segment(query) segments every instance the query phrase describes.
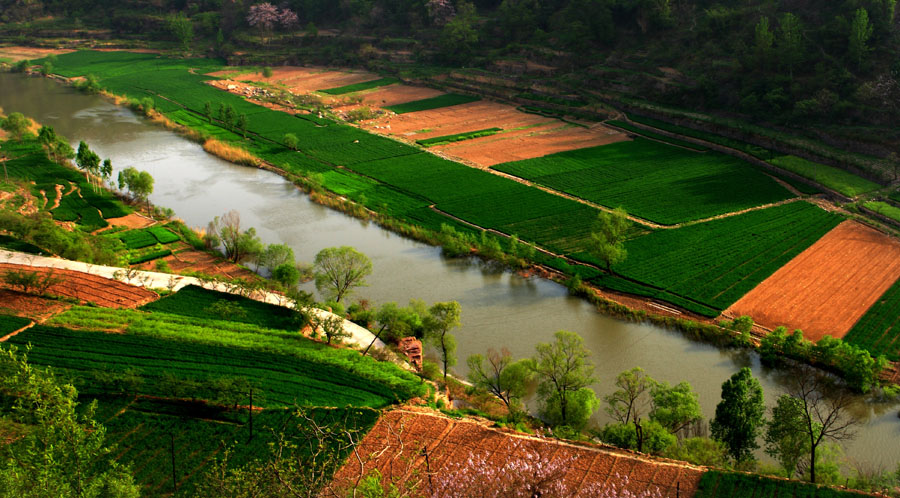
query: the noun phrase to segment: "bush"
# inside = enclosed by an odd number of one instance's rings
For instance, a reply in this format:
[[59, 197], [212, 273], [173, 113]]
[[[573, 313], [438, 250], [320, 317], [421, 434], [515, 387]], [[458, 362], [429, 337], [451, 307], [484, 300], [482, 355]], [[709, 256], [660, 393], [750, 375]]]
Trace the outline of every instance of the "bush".
[[[657, 422], [650, 420], [642, 422], [643, 442], [642, 451], [646, 453], [659, 454], [676, 444], [677, 438]], [[627, 424], [609, 424], [599, 431], [599, 438], [605, 442], [621, 448], [638, 450], [638, 440], [636, 426], [632, 423]]]

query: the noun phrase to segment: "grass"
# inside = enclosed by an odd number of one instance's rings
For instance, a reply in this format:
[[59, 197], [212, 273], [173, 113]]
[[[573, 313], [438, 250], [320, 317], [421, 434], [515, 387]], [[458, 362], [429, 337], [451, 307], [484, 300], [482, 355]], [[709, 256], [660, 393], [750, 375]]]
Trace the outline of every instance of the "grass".
[[474, 96], [455, 94], [446, 94], [438, 96], [386, 107], [384, 108], [397, 114], [401, 114], [440, 108], [469, 103], [480, 100], [480, 98]]
[[[143, 333], [113, 334], [37, 325], [9, 339], [8, 343], [20, 347], [31, 344], [30, 364], [52, 367], [59, 375], [73, 383], [82, 393], [104, 395], [122, 389], [103, 380], [111, 375], [130, 375], [139, 380], [134, 382], [129, 392], [152, 396], [169, 396], [173, 379], [191, 385], [189, 393], [193, 399], [214, 399], [218, 394], [217, 381], [245, 380], [256, 389], [260, 407], [306, 406], [338, 406], [383, 407], [408, 398], [424, 390], [414, 375], [405, 373], [393, 364], [383, 365], [354, 351], [330, 348], [308, 340], [291, 352], [271, 352], [255, 348], [243, 348], [179, 339], [178, 328], [188, 328], [187, 324], [163, 328], [164, 322], [156, 322], [160, 330]], [[209, 329], [208, 334], [215, 334], [215, 329]]]
[[295, 311], [281, 306], [261, 302], [233, 294], [214, 291], [190, 284], [175, 293], [140, 307], [144, 311], [160, 312], [203, 319], [226, 319], [237, 322], [256, 325], [261, 327], [297, 331], [305, 324]]
[[767, 149], [736, 140], [703, 131], [672, 124], [655, 119], [637, 115], [629, 114], [629, 119], [636, 122], [662, 130], [681, 135], [695, 138], [741, 151], [763, 160], [768, 160], [776, 156], [775, 154]]
[[365, 82], [327, 89], [319, 90], [319, 92], [334, 95], [340, 95], [357, 92], [394, 84], [400, 82], [400, 80], [394, 77], [387, 77]]
[[877, 301], [843, 338], [845, 342], [862, 347], [869, 351], [874, 355], [882, 354], [894, 361], [900, 360], [900, 280], [898, 280]]
[[420, 146], [428, 147], [447, 144], [495, 134], [503, 130], [500, 128], [494, 127], [491, 128], [467, 132], [430, 138], [416, 141]]
[[805, 482], [770, 478], [765, 476], [744, 474], [714, 470], [708, 470], [701, 477], [695, 498], [857, 498], [862, 495], [856, 492], [842, 491]]
[[631, 214], [662, 224], [673, 224], [710, 217], [788, 199], [792, 194], [779, 184], [742, 160], [714, 152], [699, 153], [644, 139], [638, 139], [596, 147], [562, 152], [538, 158], [497, 165], [493, 168], [611, 208], [622, 207]]
[[14, 316], [0, 314], [0, 336], [8, 334], [28, 325], [31, 321], [31, 319]]
[[32, 254], [41, 254], [45, 252], [40, 248], [32, 244], [9, 235], [0, 234], [0, 248]]
[[171, 255], [172, 251], [169, 249], [159, 249], [154, 251], [144, 252], [140, 253], [129, 258], [129, 265], [135, 265], [165, 257]]
[[725, 309], [841, 222], [843, 217], [825, 211], [811, 204], [801, 201], [673, 230], [660, 230], [627, 242], [628, 259], [612, 268], [616, 273], [674, 295], [693, 300], [714, 309]]
[[900, 208], [886, 202], [880, 201], [870, 201], [863, 204], [864, 207], [896, 221], [900, 222]]
[[815, 181], [828, 188], [838, 192], [848, 197], [853, 197], [876, 190], [882, 187], [878, 184], [837, 168], [812, 162], [795, 156], [781, 156], [768, 161], [774, 165]]

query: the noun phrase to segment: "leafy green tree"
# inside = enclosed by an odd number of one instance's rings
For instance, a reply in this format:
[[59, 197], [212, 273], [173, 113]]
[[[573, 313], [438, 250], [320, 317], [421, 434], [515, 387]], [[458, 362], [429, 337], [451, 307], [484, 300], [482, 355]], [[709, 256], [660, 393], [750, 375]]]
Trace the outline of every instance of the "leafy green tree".
[[873, 33], [873, 28], [870, 23], [867, 10], [861, 7], [855, 11], [851, 25], [848, 46], [848, 54], [852, 60], [856, 63], [857, 69], [861, 69], [866, 56], [871, 50], [868, 43]]
[[226, 257], [233, 262], [237, 263], [257, 254], [262, 250], [262, 243], [256, 234], [255, 227], [242, 231], [239, 212], [232, 210], [223, 215], [215, 217], [210, 224], [208, 231], [216, 234], [224, 247]]
[[755, 27], [754, 50], [754, 57], [758, 68], [763, 70], [767, 69], [770, 63], [772, 54], [772, 49], [774, 41], [774, 35], [770, 29], [769, 18], [764, 16], [759, 21]]
[[27, 355], [18, 353], [14, 347], [0, 351], [0, 368], [4, 373], [0, 378], [0, 391], [14, 399], [11, 412], [4, 416], [7, 423], [22, 424], [28, 427], [23, 439], [5, 447], [6, 457], [0, 467], [0, 495], [27, 498], [47, 497], [74, 498], [130, 498], [139, 496], [139, 490], [127, 468], [116, 463], [111, 448], [106, 445], [106, 429], [94, 420], [96, 401], [84, 409], [78, 408], [77, 392], [72, 385], [61, 383], [52, 372], [36, 369], [27, 363]]
[[722, 398], [716, 409], [715, 417], [710, 426], [713, 437], [725, 443], [733, 459], [739, 463], [752, 459], [752, 451], [759, 447], [756, 440], [764, 420], [764, 414], [765, 408], [762, 387], [749, 368], [745, 367], [723, 383], [722, 388]]
[[146, 202], [148, 213], [150, 210], [150, 206], [149, 195], [153, 192], [154, 184], [154, 178], [146, 171], [140, 171], [133, 167], [129, 167], [119, 172], [118, 179], [118, 184], [120, 189], [127, 189], [135, 199], [142, 202]]
[[295, 256], [292, 248], [285, 244], [268, 244], [265, 248], [259, 255], [257, 259], [257, 268], [263, 266], [274, 272], [275, 268], [287, 263], [294, 264], [295, 260]]
[[38, 138], [39, 142], [43, 145], [48, 154], [55, 162], [60, 163], [68, 159], [72, 159], [76, 157], [75, 152], [69, 144], [63, 137], [59, 136], [51, 126], [43, 126], [39, 129]]
[[95, 185], [94, 178], [100, 173], [101, 163], [101, 158], [93, 151], [89, 147], [84, 141], [81, 141], [75, 156], [77, 166], [84, 171], [88, 180], [91, 185]]
[[621, 424], [611, 424], [604, 427], [600, 430], [600, 438], [605, 442], [621, 448], [632, 449], [648, 453], [659, 454], [677, 443], [677, 438], [658, 422], [652, 420], [644, 421], [636, 420], [635, 423]]
[[649, 392], [656, 383], [652, 378], [644, 374], [644, 370], [638, 366], [618, 374], [614, 383], [619, 389], [603, 398], [607, 405], [606, 411], [621, 424], [627, 424], [636, 420], [641, 416], [641, 412], [647, 402], [645, 393]]
[[285, 262], [275, 267], [272, 271], [272, 278], [283, 286], [287, 288], [296, 286], [300, 279], [300, 272], [293, 262]]
[[21, 113], [17, 112], [13, 112], [4, 119], [0, 125], [1, 128], [12, 136], [15, 140], [20, 141], [28, 130], [30, 125], [29, 120]]
[[247, 118], [245, 114], [240, 114], [237, 118], [236, 124], [236, 128], [242, 135], [242, 136], [246, 138]]
[[283, 137], [282, 141], [286, 147], [293, 150], [297, 150], [299, 147], [299, 140], [295, 134], [291, 133], [286, 133]]
[[213, 112], [212, 107], [212, 103], [208, 101], [204, 103], [204, 114], [208, 119], [210, 123], [212, 122]]
[[479, 38], [475, 25], [477, 18], [475, 6], [471, 3], [463, 0], [457, 4], [457, 13], [442, 29], [439, 41], [439, 45], [444, 58], [454, 63], [464, 63], [471, 58]]
[[454, 336], [448, 332], [460, 325], [461, 305], [456, 301], [434, 303], [429, 309], [425, 321], [426, 337], [433, 345], [439, 349], [443, 366], [443, 376], [445, 384], [448, 373], [448, 368], [456, 364], [456, 341]]
[[355, 287], [366, 286], [365, 278], [372, 273], [372, 262], [366, 255], [349, 246], [322, 249], [315, 257], [314, 262], [316, 288], [322, 293], [338, 302], [346, 295], [352, 292]]
[[795, 67], [803, 61], [804, 57], [804, 48], [802, 34], [802, 26], [800, 20], [793, 13], [787, 13], [781, 18], [779, 31], [780, 37], [778, 45], [779, 57], [784, 64], [788, 67], [789, 77], [793, 80], [793, 72]]
[[[577, 333], [566, 331], [557, 331], [554, 336], [556, 340], [552, 343], [539, 343], [536, 347], [536, 353], [532, 366], [539, 382], [538, 393], [542, 401], [542, 412], [555, 425], [577, 426], [580, 421], [575, 418], [571, 404], [578, 402], [583, 406], [593, 407], [586, 417], [597, 407], [596, 398], [588, 387], [594, 380], [593, 374], [594, 368], [589, 359], [590, 353], [585, 347], [583, 340]], [[575, 394], [583, 389], [587, 389], [593, 397], [593, 403], [587, 393]]]
[[683, 381], [671, 387], [666, 382], [657, 382], [651, 387], [650, 394], [653, 407], [649, 414], [650, 419], [659, 423], [674, 435], [691, 424], [703, 418], [697, 394], [693, 390], [689, 383]]
[[188, 52], [194, 35], [193, 25], [189, 19], [184, 14], [179, 12], [168, 17], [166, 25], [168, 29], [181, 45], [183, 51]]
[[766, 453], [777, 460], [784, 470], [786, 478], [792, 478], [797, 471], [798, 464], [801, 458], [809, 452], [809, 440], [806, 436], [804, 428], [805, 418], [803, 402], [789, 395], [781, 395], [772, 411], [771, 419], [767, 423], [764, 439], [766, 443], [765, 449]]
[[595, 231], [591, 235], [592, 242], [591, 253], [604, 263], [608, 272], [611, 272], [611, 266], [623, 261], [628, 256], [624, 244], [630, 224], [624, 209], [618, 208], [611, 212], [603, 211], [599, 213]]
[[267, 79], [272, 77], [273, 73], [272, 67], [266, 66], [262, 68], [262, 73], [263, 77]]
[[500, 353], [493, 349], [488, 350], [486, 358], [478, 354], [472, 355], [467, 358], [467, 364], [469, 368], [469, 380], [477, 387], [487, 391], [502, 401], [511, 414], [520, 409], [521, 400], [527, 393], [527, 388], [534, 376], [534, 372], [529, 360], [514, 361], [509, 351], [504, 348]]

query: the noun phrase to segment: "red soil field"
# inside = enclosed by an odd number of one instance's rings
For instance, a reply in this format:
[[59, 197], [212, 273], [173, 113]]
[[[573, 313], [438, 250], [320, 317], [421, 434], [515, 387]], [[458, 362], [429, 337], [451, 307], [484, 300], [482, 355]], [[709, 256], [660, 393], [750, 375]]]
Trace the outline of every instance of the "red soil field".
[[734, 316], [749, 315], [758, 323], [769, 328], [785, 325], [790, 329], [802, 328], [805, 338], [815, 341], [827, 335], [842, 338], [888, 288], [900, 277], [900, 243], [873, 229], [853, 221], [845, 221], [797, 256], [729, 308], [726, 313]]
[[398, 84], [394, 84], [388, 86], [376, 88], [360, 94], [363, 98], [363, 105], [378, 107], [383, 107], [435, 97], [444, 94], [442, 91], [426, 87], [421, 87]]
[[[302, 94], [374, 80], [379, 78], [377, 74], [361, 71], [340, 71], [309, 67], [295, 67], [287, 66], [272, 69], [273, 73], [270, 78], [266, 78], [260, 73], [254, 73], [242, 74], [233, 78], [240, 81], [256, 81], [274, 84], [283, 84], [290, 92]], [[226, 75], [235, 72], [227, 70], [210, 74], [214, 76]]]
[[[639, 492], [646, 489], [659, 489], [664, 497], [685, 496], [694, 495], [703, 469], [683, 463], [651, 458], [635, 453], [599, 445], [577, 445], [489, 428], [470, 420], [454, 420], [424, 409], [399, 409], [384, 414], [358, 447], [359, 459], [353, 454], [335, 476], [335, 487], [339, 489], [352, 483], [375, 468], [398, 485], [418, 480], [421, 496], [444, 496], [447, 492], [439, 490], [440, 476], [450, 475], [472, 457], [493, 470], [533, 454], [555, 469], [553, 476], [545, 475], [545, 479], [562, 480], [570, 496], [593, 496], [597, 490], [621, 483], [627, 476], [629, 490]], [[488, 481], [479, 490], [485, 495], [494, 495], [500, 482]], [[488, 469], [484, 475], [492, 475]]]
[[[260, 277], [253, 272], [203, 251], [190, 250], [176, 252], [161, 259], [167, 262], [172, 272], [177, 273], [192, 271], [200, 272], [206, 274], [230, 279], [239, 278], [247, 280], [255, 280]], [[134, 266], [138, 269], [150, 271], [155, 271], [156, 259]]]
[[52, 270], [55, 277], [62, 278], [61, 282], [50, 287], [47, 292], [52, 295], [74, 298], [82, 302], [90, 302], [102, 307], [117, 308], [134, 308], [155, 300], [159, 297], [155, 292], [114, 280], [73, 270], [0, 263], [0, 274], [4, 274], [9, 271], [19, 270], [38, 273], [44, 275]]
[[56, 300], [21, 293], [21, 292], [4, 289], [0, 289], [0, 314], [12, 315], [26, 317], [41, 322], [58, 313], [70, 307], [70, 304]]

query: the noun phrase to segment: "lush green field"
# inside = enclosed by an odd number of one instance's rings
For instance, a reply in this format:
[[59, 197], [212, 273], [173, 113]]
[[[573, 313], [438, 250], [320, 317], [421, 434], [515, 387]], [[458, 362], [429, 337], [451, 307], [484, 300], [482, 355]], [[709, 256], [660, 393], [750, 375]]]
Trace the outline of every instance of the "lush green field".
[[[308, 340], [290, 352], [280, 353], [178, 339], [178, 331], [190, 325], [173, 323], [166, 329], [166, 322], [156, 321], [157, 332], [118, 334], [77, 330], [39, 325], [14, 336], [7, 343], [21, 347], [30, 344], [29, 363], [51, 367], [62, 376], [70, 380], [83, 394], [106, 394], [122, 388], [103, 380], [112, 375], [134, 375], [138, 380], [129, 388], [129, 392], [153, 396], [171, 396], [172, 378], [189, 387], [185, 395], [194, 399], [216, 399], [220, 394], [216, 386], [224, 380], [245, 380], [255, 387], [261, 407], [294, 406], [359, 406], [382, 407], [418, 394], [424, 389], [415, 377], [392, 364], [383, 365], [354, 351], [333, 349]], [[205, 335], [215, 334], [216, 329], [206, 329]], [[297, 343], [305, 340], [297, 336]]]
[[783, 156], [770, 159], [769, 163], [815, 181], [846, 196], [851, 197], [876, 190], [882, 187], [878, 184], [837, 168], [812, 162], [805, 159], [793, 156]]
[[627, 242], [628, 255], [626, 260], [612, 268], [618, 274], [720, 310], [726, 308], [841, 222], [842, 218], [803, 201], [800, 201], [673, 230], [660, 230]]
[[847, 492], [798, 481], [789, 481], [761, 476], [711, 470], [702, 475], [695, 498], [855, 498], [861, 496], [859, 493]]
[[698, 153], [640, 138], [602, 146], [563, 152], [538, 158], [497, 165], [492, 168], [613, 208], [622, 207], [631, 214], [663, 224], [672, 224], [704, 218], [783, 200], [792, 196], [786, 189], [742, 160], [714, 152]]
[[428, 110], [452, 106], [474, 102], [481, 99], [478, 97], [451, 93], [415, 101], [384, 107], [386, 109], [399, 114]]
[[173, 294], [145, 305], [140, 309], [153, 312], [160, 312], [203, 319], [224, 319], [236, 322], [251, 324], [266, 328], [298, 331], [304, 324], [298, 314], [287, 308], [262, 302], [232, 294], [205, 289], [199, 286], [189, 285]]
[[129, 258], [129, 265], [134, 265], [166, 257], [172, 254], [172, 250], [168, 249], [155, 249], [157, 250], [142, 251], [134, 255]]
[[332, 95], [339, 95], [357, 92], [371, 89], [394, 84], [400, 82], [400, 80], [394, 77], [387, 77], [360, 83], [327, 89], [319, 90], [320, 92]]
[[893, 361], [900, 361], [900, 280], [898, 280], [879, 299], [854, 326], [843, 339], [847, 342], [865, 348], [874, 355], [883, 354]]
[[[31, 321], [31, 319], [14, 316], [0, 314], [0, 336], [5, 335], [28, 325]], [[2, 305], [0, 305], [0, 309], [2, 309]]]
[[[89, 185], [84, 176], [75, 170], [58, 165], [49, 159], [40, 144], [33, 140], [28, 140], [21, 142], [5, 141], [0, 148], [10, 158], [5, 164], [10, 177], [33, 182], [32, 193], [40, 200], [42, 190], [48, 200], [47, 207], [52, 207], [57, 198], [56, 184], [65, 186], [59, 206], [51, 211], [53, 218], [62, 221], [73, 221], [89, 232], [109, 225], [103, 218], [120, 217], [132, 212], [125, 205], [113, 198], [112, 194], [104, 190], [95, 191], [93, 186]], [[77, 187], [77, 191], [70, 193], [73, 185]]]
[[467, 140], [480, 137], [493, 135], [502, 130], [502, 128], [498, 128], [497, 127], [485, 129], [436, 137], [416, 141], [420, 146], [427, 147], [441, 145]]
[[681, 147], [687, 148], [699, 152], [704, 152], [709, 150], [707, 147], [697, 144], [678, 139], [650, 131], [646, 129], [638, 127], [624, 121], [614, 120], [610, 120], [605, 123], [616, 127], [645, 137], [664, 142]]
[[880, 201], [870, 201], [862, 204], [867, 208], [882, 215], [895, 220], [900, 221], [900, 208], [886, 202]]
[[117, 233], [116, 237], [120, 239], [128, 249], [138, 249], [157, 244], [168, 244], [180, 240], [179, 236], [164, 227], [156, 226], [143, 229], [130, 230], [122, 233]]
[[889, 197], [890, 199], [899, 203], [900, 203], [900, 191], [896, 191], [891, 193], [890, 192]]

